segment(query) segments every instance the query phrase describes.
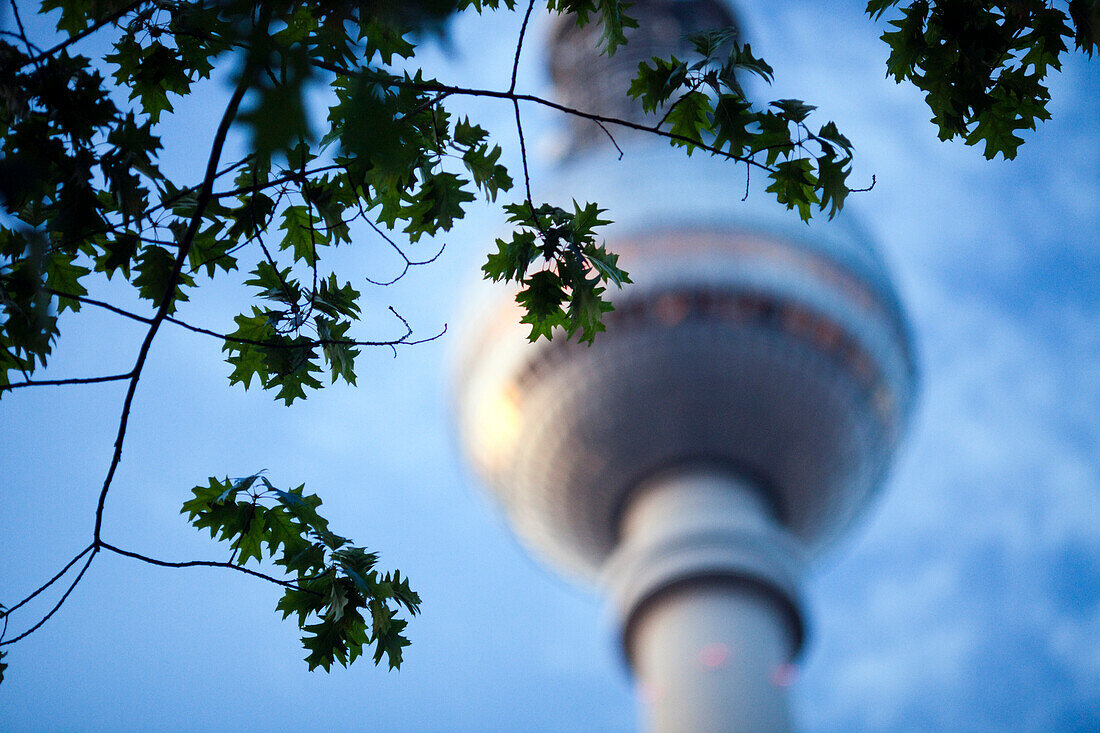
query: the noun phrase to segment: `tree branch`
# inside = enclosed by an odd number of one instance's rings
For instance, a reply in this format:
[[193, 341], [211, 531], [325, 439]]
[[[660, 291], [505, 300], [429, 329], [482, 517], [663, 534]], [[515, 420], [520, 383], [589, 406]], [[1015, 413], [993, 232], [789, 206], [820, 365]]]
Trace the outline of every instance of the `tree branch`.
[[30, 59], [22, 65], [20, 69], [32, 64], [37, 64], [44, 59], [51, 56], [112, 23], [149, 0], [136, 0], [93, 24], [84, 30], [72, 35], [64, 41]]
[[436, 261], [442, 254], [446, 247], [446, 244], [441, 244], [440, 249], [429, 259], [417, 261], [411, 260], [401, 248], [372, 221], [364, 215], [363, 220], [380, 236], [401, 256], [405, 263], [405, 266], [399, 274], [390, 280], [386, 281], [376, 281], [368, 277], [364, 278], [371, 284], [385, 287], [394, 284], [403, 278], [407, 273], [411, 267], [426, 265]]
[[218, 199], [259, 191], [286, 183], [300, 181], [311, 176], [333, 170], [344, 170], [345, 166], [337, 164], [329, 164], [311, 170], [291, 172], [278, 178], [270, 180], [262, 184], [254, 184], [211, 194], [211, 198]]
[[115, 381], [121, 381], [132, 377], [132, 372], [122, 374], [105, 376], [43, 380], [28, 380], [23, 382], [0, 385], [0, 393], [10, 390], [27, 387], [72, 385], [100, 383]]
[[[437, 339], [446, 331], [429, 338], [409, 341], [408, 336], [412, 335], [412, 329], [404, 318], [400, 318], [408, 331], [405, 335], [396, 339], [374, 341], [368, 340], [334, 339], [315, 339], [303, 342], [291, 343], [255, 340], [236, 337], [192, 324], [171, 316], [165, 316], [162, 320], [192, 332], [220, 339], [224, 341], [271, 348], [293, 348], [334, 345], [377, 347], [390, 347], [398, 345], [414, 345]], [[144, 323], [150, 324], [156, 319], [139, 315], [102, 301], [49, 289], [53, 294], [105, 309], [124, 317]], [[423, 262], [411, 261], [411, 265], [427, 264], [437, 258], [442, 252]], [[132, 372], [123, 377], [133, 377]], [[106, 382], [107, 378], [96, 378]]]
[[14, 638], [0, 642], [0, 645], [7, 645], [15, 643], [28, 636], [43, 626], [60, 608], [64, 604], [68, 597], [82, 578], [98, 551], [98, 547], [93, 545], [89, 557], [76, 577], [58, 601], [44, 617], [31, 627]]
[[521, 52], [529, 20], [536, 0], [530, 0], [523, 19], [517, 42], [514, 58], [509, 89], [509, 93], [514, 92], [516, 86], [518, 69]]
[[56, 574], [48, 581], [18, 603], [5, 611], [6, 615], [10, 616], [10, 614], [32, 600], [58, 580], [77, 562], [86, 554], [94, 549], [94, 544], [90, 544], [73, 558]]
[[42, 50], [29, 41], [22, 20], [18, 5], [14, 0], [8, 0], [18, 29], [18, 34], [9, 34], [21, 39], [29, 54], [39, 53]]
[[104, 541], [100, 541], [99, 546], [104, 549], [123, 556], [161, 567], [179, 568], [190, 567], [214, 567], [230, 569], [269, 581], [280, 586], [301, 590], [295, 582], [279, 579], [261, 572], [229, 562], [205, 561], [170, 562], [157, 559], [137, 553], [119, 548]]
[[531, 192], [529, 168], [524, 136], [518, 100], [513, 99], [513, 104], [521, 155], [521, 159], [527, 202], [531, 210], [532, 219], [537, 222], [537, 218]]
[[749, 157], [737, 155], [689, 137], [660, 129], [659, 125], [647, 125], [620, 118], [592, 113], [545, 99], [536, 95], [506, 91], [455, 86], [433, 82], [422, 82], [388, 75], [380, 80], [378, 72], [371, 73], [344, 68], [327, 62], [316, 61], [314, 65], [331, 72], [351, 77], [367, 77], [383, 86], [390, 86], [451, 95], [492, 98], [510, 101], [514, 104], [525, 102], [540, 105], [566, 114], [595, 122], [644, 132], [673, 141], [686, 143], [715, 155], [764, 170], [771, 171], [768, 166]]
[[[247, 60], [242, 70], [240, 79], [223, 114], [213, 141], [202, 186], [196, 202], [196, 208], [187, 231], [182, 239], [162, 301], [140, 348], [124, 402], [110, 465], [98, 499], [94, 529], [94, 542], [98, 545], [101, 541], [102, 520], [105, 501], [119, 463], [134, 395], [152, 343], [173, 302], [173, 295], [181, 274], [183, 266], [201, 222], [204, 213], [211, 200], [212, 187], [218, 171], [218, 166], [225, 141], [240, 104], [251, 83], [253, 60]], [[263, 33], [265, 33], [270, 10], [264, 9]]]
[[90, 298], [60, 291], [50, 288], [46, 288], [46, 291], [56, 296], [75, 300], [81, 303], [96, 306], [110, 311], [118, 315], [147, 324], [152, 323], [152, 318], [139, 315], [105, 302]]

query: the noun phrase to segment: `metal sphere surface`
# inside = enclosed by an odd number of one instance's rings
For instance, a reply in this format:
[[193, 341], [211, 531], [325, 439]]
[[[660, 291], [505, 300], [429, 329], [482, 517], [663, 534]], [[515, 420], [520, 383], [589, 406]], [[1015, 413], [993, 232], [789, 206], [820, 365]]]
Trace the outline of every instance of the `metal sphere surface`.
[[607, 329], [591, 347], [563, 341], [529, 344], [514, 305], [503, 305], [469, 349], [460, 381], [459, 414], [468, 451], [507, 511], [517, 533], [537, 551], [572, 572], [594, 579], [618, 541], [620, 513], [634, 488], [658, 472], [681, 466], [715, 464], [749, 480], [763, 492], [780, 521], [811, 550], [821, 546], [858, 512], [880, 482], [904, 426], [913, 390], [914, 371], [906, 327], [889, 282], [871, 252], [862, 263], [836, 247], [824, 246], [808, 232], [802, 239], [761, 229], [728, 226], [639, 228], [609, 242], [636, 281], [615, 297], [616, 310], [607, 316]]

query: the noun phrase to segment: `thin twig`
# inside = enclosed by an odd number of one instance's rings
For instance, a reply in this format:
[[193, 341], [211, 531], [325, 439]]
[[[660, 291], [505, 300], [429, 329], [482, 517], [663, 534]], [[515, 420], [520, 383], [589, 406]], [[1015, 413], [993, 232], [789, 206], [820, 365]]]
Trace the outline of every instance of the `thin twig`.
[[431, 342], [437, 340], [447, 333], [448, 327], [446, 323], [444, 323], [439, 332], [431, 336], [419, 339], [402, 341], [401, 344], [408, 346], [418, 345]]
[[612, 134], [603, 123], [599, 121], [595, 121], [595, 123], [607, 136], [618, 153], [618, 160], [622, 160], [624, 156], [623, 151]]
[[[175, 317], [165, 316], [163, 320], [192, 332], [217, 338], [228, 342], [245, 344], [270, 348], [296, 348], [335, 345], [377, 347], [381, 346], [388, 347], [396, 345], [410, 345], [423, 342], [407, 340], [407, 336], [397, 339], [378, 341], [339, 339], [315, 339], [310, 341], [289, 343], [240, 338], [209, 329], [193, 325]], [[87, 304], [107, 309], [119, 315], [141, 322], [151, 324], [154, 319], [130, 312], [104, 302], [82, 296], [78, 296], [50, 289], [49, 292]], [[411, 264], [421, 264], [415, 261]]]
[[864, 188], [853, 189], [849, 189], [849, 193], [855, 193], [868, 192], [874, 188], [877, 182], [876, 176], [873, 173], [871, 179], [871, 184]]
[[514, 58], [510, 85], [508, 89], [509, 93], [513, 93], [515, 89], [517, 80], [517, 75], [521, 52], [529, 19], [532, 13], [535, 2], [535, 0], [530, 0], [523, 19], [517, 42]]
[[517, 129], [518, 137], [520, 145], [521, 158], [527, 201], [531, 210], [532, 218], [537, 220], [533, 203], [530, 184], [530, 178], [527, 155], [521, 117], [518, 100], [513, 99], [513, 104]]
[[118, 315], [134, 320], [148, 324], [152, 323], [153, 319], [148, 317], [142, 316], [105, 302], [90, 298], [65, 292], [50, 288], [45, 289], [53, 295], [78, 301], [82, 304], [88, 304], [108, 310]]
[[395, 118], [395, 122], [399, 123], [418, 114], [428, 108], [434, 106], [451, 94], [450, 92], [441, 92], [432, 99], [426, 100], [422, 103], [399, 117]]
[[14, 638], [0, 642], [0, 645], [7, 645], [15, 643], [28, 636], [40, 628], [57, 612], [80, 581], [97, 553], [99, 547], [93, 546], [91, 553], [81, 570], [58, 601], [44, 617], [31, 627]]
[[21, 15], [17, 3], [13, 0], [9, 0], [14, 18], [19, 31], [18, 36], [22, 41], [28, 50], [28, 54], [40, 53], [41, 49], [29, 41], [23, 24], [21, 19]]
[[386, 281], [376, 281], [368, 277], [363, 277], [371, 284], [384, 287], [394, 284], [403, 278], [407, 273], [411, 267], [427, 265], [437, 260], [442, 254], [446, 247], [445, 243], [441, 244], [440, 249], [429, 259], [418, 261], [411, 260], [401, 248], [378, 226], [368, 218], [364, 216], [364, 221], [396, 251], [401, 256], [405, 263], [403, 270], [396, 276], [390, 280]]
[[42, 60], [56, 53], [81, 40], [91, 34], [114, 22], [148, 0], [135, 0], [122, 8], [74, 35], [32, 58], [22, 65], [20, 69], [32, 64], [36, 65]]
[[278, 585], [295, 589], [300, 589], [295, 582], [279, 579], [258, 571], [232, 563], [213, 561], [196, 561], [172, 562], [160, 560], [137, 553], [119, 548], [102, 540], [98, 545], [102, 548], [123, 556], [151, 564], [163, 567], [181, 568], [188, 567], [214, 567], [230, 569], [263, 579]]
[[271, 179], [262, 184], [254, 183], [253, 185], [238, 187], [234, 189], [211, 194], [211, 198], [218, 199], [251, 193], [280, 185], [284, 183], [300, 181], [314, 175], [332, 170], [344, 170], [346, 166], [335, 164], [321, 166], [310, 170], [292, 172], [275, 179]]
[[525, 102], [547, 107], [571, 116], [648, 133], [673, 141], [687, 143], [697, 148], [727, 159], [747, 164], [763, 170], [770, 170], [767, 165], [748, 157], [735, 154], [686, 136], [661, 129], [656, 125], [647, 125], [620, 118], [592, 113], [545, 99], [536, 95], [497, 90], [462, 87], [432, 82], [425, 82], [395, 77], [390, 77], [378, 82], [378, 74], [348, 69], [325, 62], [314, 62], [319, 68], [349, 76], [368, 77], [381, 84], [402, 88], [441, 93], [446, 92], [453, 95], [502, 99], [516, 103]]
[[132, 372], [106, 376], [44, 380], [28, 380], [23, 382], [0, 385], [0, 392], [28, 387], [49, 386], [78, 385], [110, 382], [115, 381], [121, 381], [132, 377]]
[[28, 596], [18, 603], [5, 611], [8, 616], [13, 612], [32, 600], [58, 580], [77, 562], [86, 554], [94, 549], [94, 544], [90, 544], [73, 558], [56, 574], [51, 579], [34, 591]]

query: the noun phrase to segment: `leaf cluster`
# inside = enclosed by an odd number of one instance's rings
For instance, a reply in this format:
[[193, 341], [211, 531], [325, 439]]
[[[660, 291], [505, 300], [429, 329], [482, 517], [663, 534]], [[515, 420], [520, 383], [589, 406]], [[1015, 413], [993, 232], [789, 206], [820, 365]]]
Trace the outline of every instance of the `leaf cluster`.
[[540, 337], [551, 338], [554, 329], [561, 328], [568, 338], [577, 333], [579, 341], [591, 344], [598, 332], [603, 331], [602, 314], [613, 308], [604, 296], [608, 283], [619, 287], [630, 282], [627, 273], [618, 267], [618, 257], [596, 241], [595, 228], [611, 223], [599, 217], [604, 211], [592, 202], [582, 206], [574, 201], [572, 212], [547, 204], [536, 207], [526, 202], [504, 206], [510, 219], [517, 227], [510, 240], [496, 239], [497, 252], [490, 254], [482, 270], [490, 280], [514, 282], [522, 286], [515, 299], [525, 312], [521, 322], [531, 326], [529, 338], [533, 342]]
[[628, 15], [629, 3], [618, 0], [548, 0], [547, 5], [551, 11], [571, 15], [578, 26], [582, 27], [595, 20], [600, 23], [601, 33], [598, 43], [602, 51], [609, 55], [613, 55], [619, 47], [627, 42], [625, 34], [626, 30], [637, 27], [637, 21]]
[[803, 221], [811, 219], [813, 206], [833, 217], [842, 207], [849, 190], [847, 182], [853, 146], [831, 121], [814, 131], [806, 121], [815, 107], [796, 99], [781, 99], [759, 108], [747, 98], [738, 77], [745, 72], [771, 83], [774, 70], [763, 60], [755, 55], [749, 45], [737, 42], [734, 29], [721, 29], [687, 37], [697, 57], [694, 61], [683, 61], [674, 56], [667, 59], [656, 58], [640, 63], [628, 93], [640, 101], [646, 113], [660, 116], [655, 128], [668, 134], [672, 145], [684, 148], [689, 155], [698, 148], [763, 169], [772, 182], [767, 188], [787, 209], [796, 209]]
[[277, 488], [261, 473], [242, 478], [210, 479], [208, 485], [192, 488], [193, 498], [186, 502], [181, 510], [196, 529], [209, 529], [211, 536], [231, 544], [231, 562], [241, 566], [269, 561], [286, 575], [285, 590], [276, 607], [284, 619], [293, 615], [305, 635], [302, 639], [310, 671], [319, 666], [328, 671], [334, 661], [346, 666], [362, 655], [365, 647], [373, 647], [373, 658], [376, 665], [385, 657], [391, 669], [401, 666], [403, 648], [410, 643], [404, 633], [408, 622], [397, 615], [403, 610], [413, 615], [419, 612], [420, 599], [399, 572], [383, 573], [376, 568], [378, 556], [352, 544], [349, 539], [332, 533], [327, 520], [317, 513], [322, 501], [315, 495], [305, 495], [303, 485], [286, 491]]
[[[358, 290], [346, 279], [320, 269], [325, 247], [352, 244], [352, 223], [365, 221], [410, 264], [416, 264], [380, 226], [399, 231], [409, 244], [450, 229], [479, 191], [490, 201], [513, 184], [485, 130], [467, 120], [453, 120], [421, 76], [393, 70], [414, 54], [417, 36], [437, 32], [456, 4], [445, 0], [421, 0], [405, 3], [331, 2], [109, 3], [45, 0], [41, 10], [57, 12], [59, 30], [75, 37], [97, 27], [114, 28], [113, 51], [98, 61], [60, 51], [38, 54], [0, 38], [0, 192], [6, 220], [0, 221], [0, 395], [17, 373], [27, 379], [46, 362], [59, 335], [59, 313], [81, 308], [90, 276], [123, 277], [150, 306], [174, 316], [200, 280], [243, 269], [258, 302], [242, 309], [224, 343], [233, 383], [257, 383], [288, 403], [321, 385], [315, 374], [323, 369], [353, 384], [356, 344], [403, 343], [411, 333], [381, 342], [351, 339], [352, 326], [359, 320]], [[250, 135], [250, 154], [206, 180], [188, 184], [168, 178], [157, 165], [161, 144], [155, 129], [163, 117], [225, 58], [240, 60], [233, 82], [249, 91], [234, 122]], [[306, 89], [319, 80], [335, 89], [328, 133], [318, 139], [310, 128]], [[117, 90], [127, 90], [129, 106], [120, 105]]]
[[[1047, 105], [1051, 97], [1045, 80], [1052, 70], [1059, 70], [1070, 41], [1090, 57], [1100, 46], [1100, 0], [1073, 0], [1059, 4], [1038, 0], [979, 1], [975, 0], [917, 0], [899, 8], [882, 38], [891, 48], [886, 74], [900, 83], [907, 80], [923, 91], [941, 140], [960, 138], [968, 145], [984, 144], [984, 157], [1013, 159], [1024, 139], [1019, 134], [1050, 118]], [[866, 10], [875, 20], [900, 5], [899, 0], [870, 0]]]

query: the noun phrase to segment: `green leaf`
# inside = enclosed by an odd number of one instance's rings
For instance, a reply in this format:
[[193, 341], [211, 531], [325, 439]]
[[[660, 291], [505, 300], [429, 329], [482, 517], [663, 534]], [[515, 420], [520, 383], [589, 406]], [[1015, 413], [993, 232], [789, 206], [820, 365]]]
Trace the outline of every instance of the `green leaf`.
[[670, 133], [686, 140], [673, 140], [673, 144], [685, 145], [689, 153], [694, 147], [691, 142], [702, 143], [702, 131], [708, 127], [711, 110], [710, 98], [700, 92], [694, 91], [681, 96], [667, 113], [666, 120], [670, 127]]
[[759, 115], [757, 119], [761, 132], [753, 139], [753, 152], [765, 152], [766, 165], [771, 166], [781, 157], [787, 157], [794, 151], [795, 147], [791, 137], [788, 121], [782, 117], [771, 112], [767, 112]]
[[742, 155], [746, 149], [754, 147], [753, 141], [759, 134], [748, 129], [757, 122], [757, 115], [751, 111], [752, 105], [740, 95], [722, 94], [715, 103], [713, 117], [713, 127], [714, 137], [711, 144], [718, 150], [728, 146], [729, 153], [736, 155]]
[[819, 202], [815, 190], [816, 180], [811, 171], [810, 161], [803, 159], [780, 162], [769, 175], [773, 182], [766, 190], [775, 194], [778, 202], [785, 205], [788, 209], [797, 208], [800, 218], [807, 222], [811, 216], [811, 205]]
[[483, 145], [477, 148], [470, 148], [462, 157], [464, 165], [470, 173], [474, 183], [483, 190], [491, 201], [495, 201], [498, 193], [512, 189], [513, 182], [505, 167], [497, 163], [502, 151], [499, 146], [494, 146], [491, 150]]
[[685, 36], [684, 40], [691, 45], [697, 54], [708, 60], [713, 57], [723, 48], [736, 40], [738, 33], [737, 27], [732, 27], [714, 29]]
[[687, 81], [688, 66], [674, 57], [667, 60], [654, 57], [648, 62], [639, 63], [637, 73], [630, 85], [628, 92], [630, 96], [641, 101], [643, 108], [646, 112], [653, 112], [669, 100], [672, 94]]
[[618, 255], [607, 251], [604, 246], [596, 246], [591, 244], [585, 247], [585, 255], [587, 259], [598, 271], [603, 281], [612, 283], [619, 287], [631, 282], [627, 273], [618, 267]]
[[402, 649], [410, 645], [409, 641], [402, 633], [408, 624], [402, 619], [391, 619], [385, 631], [377, 635], [374, 657], [375, 664], [380, 663], [383, 656], [387, 656], [389, 670], [399, 668], [403, 660]]
[[340, 322], [318, 317], [315, 321], [319, 338], [322, 342], [322, 353], [330, 367], [331, 377], [333, 384], [339, 378], [343, 378], [345, 382], [351, 385], [355, 385], [356, 381], [354, 369], [354, 358], [360, 354], [359, 350], [346, 343], [340, 343], [348, 340], [347, 332], [352, 324], [348, 321]]
[[170, 315], [176, 312], [176, 303], [189, 300], [182, 287], [194, 285], [194, 279], [189, 274], [182, 272], [172, 282], [175, 268], [175, 257], [164, 248], [157, 245], [149, 245], [142, 249], [135, 267], [137, 274], [132, 283], [138, 287], [139, 294], [142, 298], [152, 301], [155, 306], [159, 308], [166, 297], [171, 296], [167, 311]]
[[804, 121], [811, 111], [817, 108], [815, 106], [806, 104], [800, 100], [794, 99], [781, 99], [771, 103], [771, 106], [780, 110], [786, 118], [793, 122], [799, 123]]
[[193, 498], [184, 503], [180, 513], [187, 513], [191, 521], [209, 510], [212, 504], [223, 501], [227, 493], [233, 491], [231, 482], [227, 479], [222, 482], [210, 476], [208, 486], [197, 486], [192, 489]]
[[853, 146], [849, 139], [840, 133], [834, 122], [831, 121], [822, 126], [818, 134], [819, 137], [832, 143], [843, 149], [846, 153], [850, 154], [853, 148]]
[[[348, 544], [348, 540], [330, 532], [327, 521], [316, 513], [322, 501], [315, 495], [304, 495], [304, 485], [285, 491], [277, 488], [260, 472], [236, 480], [210, 478], [207, 485], [195, 487], [182, 510], [197, 529], [210, 529], [212, 535], [229, 542], [240, 553], [237, 563], [242, 565], [251, 560], [261, 561], [261, 548], [265, 546], [276, 565], [294, 576], [275, 607], [284, 619], [295, 615], [299, 628], [307, 634], [301, 640], [308, 653], [306, 660], [310, 670], [319, 666], [328, 671], [334, 661], [346, 666], [362, 654], [363, 645], [374, 644], [376, 664], [386, 656], [392, 669], [401, 663], [401, 649], [409, 643], [402, 633], [408, 623], [395, 615], [402, 608], [413, 614], [419, 613], [420, 599], [398, 571], [380, 577], [375, 567], [379, 555]], [[370, 609], [370, 626], [363, 615], [363, 609]], [[249, 499], [236, 501], [241, 493]]]
[[325, 620], [333, 624], [338, 621], [344, 616], [344, 610], [348, 603], [348, 600], [342, 584], [334, 578], [329, 587], [329, 593], [326, 600], [328, 608], [324, 616]]
[[105, 241], [103, 254], [96, 259], [96, 269], [105, 273], [109, 280], [117, 270], [121, 269], [125, 278], [129, 279], [131, 262], [135, 259], [139, 245], [139, 240], [137, 234], [130, 232], [123, 232]]
[[481, 127], [470, 123], [468, 118], [464, 118], [456, 123], [453, 133], [453, 139], [458, 145], [469, 148], [473, 148], [481, 143], [488, 137], [488, 133]]
[[900, 0], [870, 0], [867, 5], [865, 12], [873, 18], [877, 20], [888, 9], [897, 5]]
[[[266, 385], [268, 370], [264, 349], [252, 343], [243, 343], [227, 340], [223, 345], [223, 350], [231, 353], [225, 360], [234, 367], [229, 379], [230, 384], [242, 383], [246, 389], [250, 387], [253, 377], [258, 377], [261, 385]], [[240, 314], [233, 319], [238, 328], [228, 335], [232, 338], [264, 343], [274, 339], [276, 335], [270, 319], [266, 311], [253, 307], [251, 316]]]
[[302, 261], [311, 266], [315, 265], [317, 261], [316, 247], [329, 244], [326, 233], [318, 227], [319, 223], [307, 206], [301, 205], [287, 206], [282, 213], [282, 222], [279, 228], [286, 232], [280, 244], [280, 250], [292, 249], [295, 260]]
[[424, 183], [421, 190], [420, 199], [426, 206], [421, 214], [419, 210], [405, 231], [409, 233], [411, 241], [416, 242], [422, 233], [433, 234], [439, 230], [450, 231], [455, 220], [463, 217], [464, 213], [462, 205], [475, 200], [475, 196], [463, 188], [466, 181], [451, 173], [441, 172], [430, 176]]
[[339, 285], [335, 274], [331, 274], [328, 278], [321, 280], [314, 301], [315, 309], [332, 318], [343, 316], [353, 319], [357, 317], [360, 311], [357, 301], [360, 293], [353, 288], [350, 283]]
[[367, 642], [366, 627], [361, 615], [355, 609], [342, 614], [338, 620], [324, 620], [319, 623], [301, 627], [309, 634], [302, 638], [303, 646], [309, 651], [306, 660], [310, 672], [319, 666], [328, 672], [333, 662], [338, 662], [344, 667], [361, 653], [362, 646]]
[[517, 293], [516, 302], [527, 311], [521, 322], [531, 325], [532, 329], [528, 337], [532, 342], [540, 336], [550, 338], [553, 327], [565, 325], [564, 312], [561, 307], [567, 296], [562, 286], [561, 278], [553, 271], [543, 270], [535, 273], [524, 281], [526, 287]]
[[258, 511], [255, 505], [244, 504], [240, 511], [245, 520], [236, 546], [239, 552], [237, 563], [242, 566], [250, 559], [254, 559], [258, 562], [262, 560], [262, 547], [265, 536], [265, 525], [262, 514], [262, 510]]
[[486, 276], [494, 281], [509, 280], [514, 280], [522, 278], [538, 252], [535, 233], [531, 231], [518, 231], [513, 233], [512, 239], [506, 242], [502, 239], [495, 240], [499, 251], [488, 256], [487, 261], [482, 269]]
[[601, 297], [605, 289], [588, 284], [587, 286], [574, 288], [569, 307], [570, 331], [575, 332], [579, 329], [581, 334], [579, 338], [581, 342], [593, 343], [596, 334], [605, 330], [602, 320], [603, 313], [610, 311], [614, 308]]
[[733, 79], [735, 70], [742, 69], [762, 78], [765, 82], [769, 83], [773, 82], [774, 70], [762, 59], [754, 55], [749, 44], [740, 45], [735, 43], [732, 48], [724, 70], [724, 76], [728, 79]]
[[45, 261], [46, 287], [58, 293], [58, 313], [68, 310], [77, 311], [81, 308], [79, 301], [72, 297], [66, 297], [60, 293], [74, 296], [87, 296], [88, 290], [80, 283], [80, 279], [90, 273], [89, 269], [81, 265], [75, 264], [75, 257], [59, 251], [54, 251], [48, 255]]
[[231, 222], [227, 231], [227, 236], [230, 240], [251, 239], [267, 228], [268, 222], [275, 208], [275, 201], [261, 192], [255, 192], [246, 198], [242, 205], [232, 210], [231, 215]]
[[817, 177], [820, 190], [820, 210], [825, 211], [828, 207], [828, 215], [831, 220], [843, 206], [849, 191], [846, 181], [850, 171], [846, 166], [847, 159], [838, 160], [830, 156], [819, 156], [817, 160]]
[[1093, 53], [1100, 50], [1100, 0], [1069, 0], [1068, 7], [1069, 16], [1074, 26], [1074, 39], [1076, 47], [1083, 52], [1091, 59]]

